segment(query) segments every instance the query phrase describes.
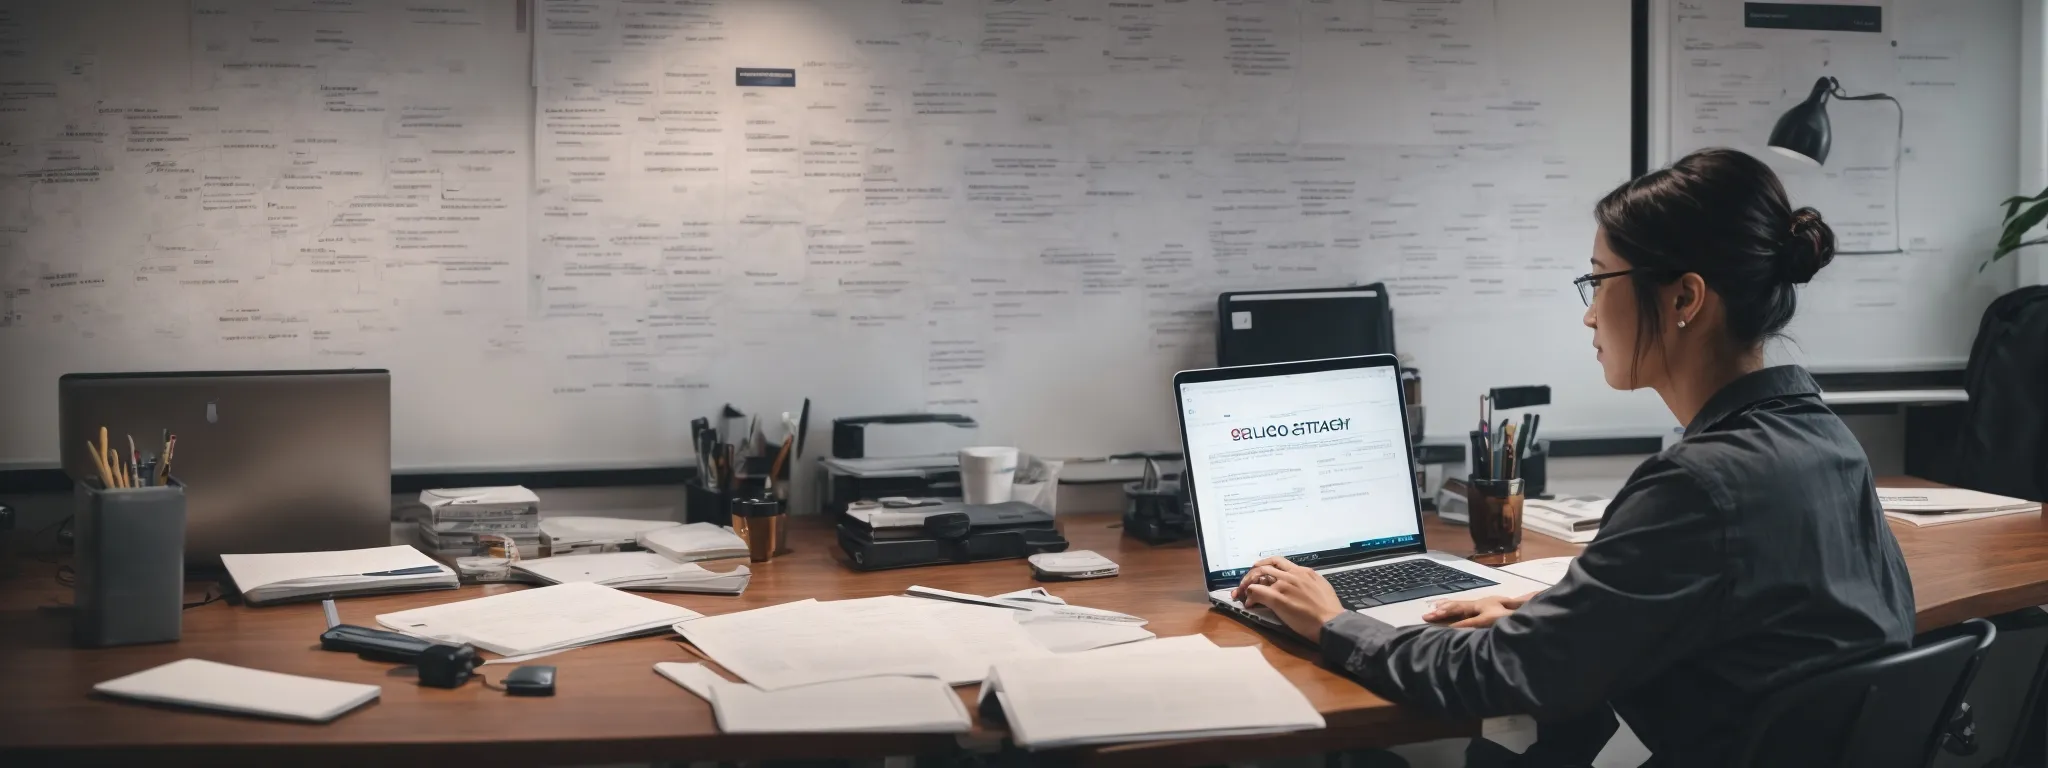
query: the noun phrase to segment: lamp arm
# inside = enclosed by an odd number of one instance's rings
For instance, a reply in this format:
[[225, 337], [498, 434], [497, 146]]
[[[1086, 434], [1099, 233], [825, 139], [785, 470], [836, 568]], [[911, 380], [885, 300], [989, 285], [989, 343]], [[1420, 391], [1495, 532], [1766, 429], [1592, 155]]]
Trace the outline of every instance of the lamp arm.
[[1874, 255], [1903, 253], [1902, 223], [1903, 217], [1901, 194], [1903, 170], [1903, 126], [1904, 122], [1903, 105], [1895, 98], [1885, 93], [1874, 93], [1852, 96], [1845, 92], [1838, 81], [1830, 76], [1831, 88], [1827, 94], [1842, 101], [1867, 101], [1880, 100], [1892, 103], [1898, 115], [1895, 143], [1894, 174], [1894, 228], [1895, 248], [1887, 251], [1842, 251], [1840, 255]]

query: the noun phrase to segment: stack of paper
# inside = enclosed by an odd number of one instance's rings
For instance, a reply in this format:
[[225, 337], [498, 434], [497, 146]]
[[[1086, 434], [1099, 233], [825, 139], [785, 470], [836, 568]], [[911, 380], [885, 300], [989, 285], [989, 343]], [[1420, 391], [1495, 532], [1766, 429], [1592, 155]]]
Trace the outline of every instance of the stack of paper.
[[642, 533], [638, 538], [640, 546], [650, 551], [656, 552], [673, 561], [682, 563], [748, 556], [747, 544], [729, 529], [707, 523], [692, 523], [687, 525], [660, 528]]
[[1149, 622], [1142, 618], [1105, 610], [1070, 605], [1042, 588], [1033, 588], [990, 598], [913, 585], [906, 591], [910, 596], [1007, 608], [1014, 612], [1013, 617], [1040, 646], [1055, 653], [1078, 652], [1152, 639], [1155, 635], [1142, 627]]
[[1546, 500], [1526, 499], [1523, 509], [1523, 522], [1526, 529], [1571, 543], [1582, 544], [1590, 542], [1597, 536], [1609, 499], [1596, 496], [1580, 496]]
[[702, 616], [694, 611], [589, 582], [573, 582], [376, 616], [379, 624], [393, 631], [449, 643], [465, 643], [506, 656], [522, 656], [563, 650], [654, 632], [677, 622]]
[[713, 572], [693, 563], [678, 563], [652, 552], [612, 552], [547, 558], [516, 563], [511, 567], [514, 572], [543, 584], [557, 584], [575, 582], [593, 582], [620, 589], [634, 590], [738, 595], [745, 589], [750, 579], [750, 571], [746, 565], [739, 565], [727, 572]]
[[440, 564], [408, 545], [356, 550], [265, 554], [223, 554], [222, 561], [235, 585], [249, 604], [256, 605], [287, 601], [456, 588], [459, 580], [454, 570]]
[[184, 659], [94, 685], [94, 691], [110, 696], [234, 713], [324, 723], [379, 697], [381, 690], [378, 686], [326, 680], [239, 667], [198, 659]]
[[1178, 638], [1081, 653], [1037, 658], [1016, 658], [996, 662], [979, 695], [984, 716], [1006, 720], [1015, 744], [1029, 750], [1149, 740], [1197, 738], [1276, 733], [1323, 728], [1324, 720], [1303, 694], [1268, 664], [1257, 647], [1215, 648], [1205, 640]]
[[539, 523], [539, 529], [548, 554], [554, 556], [573, 554], [591, 554], [624, 551], [636, 548], [639, 536], [650, 531], [680, 526], [675, 521], [575, 516], [543, 518]]
[[818, 733], [830, 732], [961, 733], [971, 730], [971, 720], [959, 697], [946, 683], [934, 677], [886, 676], [827, 682], [769, 691], [748, 684], [729, 682], [698, 663], [657, 662], [655, 671], [710, 703], [721, 730], [727, 733]]
[[418, 521], [417, 537], [421, 548], [448, 563], [459, 557], [486, 555], [493, 541], [510, 541], [523, 559], [540, 557], [541, 533], [537, 494], [521, 486], [449, 489], [433, 489], [422, 491], [418, 500], [425, 511]]
[[1923, 527], [2022, 513], [2040, 513], [2041, 503], [1958, 488], [1878, 488], [1877, 494], [1887, 517]]
[[810, 600], [680, 622], [674, 628], [705, 655], [753, 685], [769, 691], [824, 682], [885, 675], [929, 676], [957, 685], [981, 681], [994, 661], [1010, 657], [1050, 655], [1018, 622], [1012, 609], [893, 596], [825, 602]]

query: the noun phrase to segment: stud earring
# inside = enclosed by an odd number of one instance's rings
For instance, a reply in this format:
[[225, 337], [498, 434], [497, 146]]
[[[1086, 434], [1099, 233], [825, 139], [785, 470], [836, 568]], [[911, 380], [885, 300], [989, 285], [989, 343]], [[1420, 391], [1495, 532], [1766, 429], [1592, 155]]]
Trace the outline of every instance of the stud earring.
[[1682, 320], [1677, 323], [1678, 327], [1682, 329], [1687, 326], [1687, 321]]

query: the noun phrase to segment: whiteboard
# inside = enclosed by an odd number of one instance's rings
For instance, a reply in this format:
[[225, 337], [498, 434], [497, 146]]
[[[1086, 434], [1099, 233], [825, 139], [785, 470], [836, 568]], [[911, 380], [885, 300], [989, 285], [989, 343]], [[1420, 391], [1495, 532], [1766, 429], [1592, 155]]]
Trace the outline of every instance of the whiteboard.
[[[1486, 387], [1542, 383], [1557, 391], [1545, 428], [1554, 437], [1653, 433], [1671, 420], [1655, 398], [1602, 385], [1571, 279], [1586, 270], [1593, 201], [1630, 174], [1628, 1], [1053, 0], [720, 0], [535, 2], [528, 20], [514, 1], [103, 1], [1, 12], [0, 52], [35, 64], [31, 107], [0, 114], [8, 139], [0, 227], [0, 354], [6, 357], [0, 463], [54, 462], [54, 379], [65, 371], [362, 366], [394, 371], [394, 461], [399, 469], [529, 469], [671, 465], [687, 459], [687, 421], [726, 402], [771, 415], [813, 398], [816, 445], [832, 417], [913, 409], [974, 414], [986, 439], [1050, 455], [1082, 456], [1177, 445], [1168, 381], [1173, 370], [1211, 365], [1217, 292], [1386, 282], [1393, 294], [1399, 346], [1423, 372], [1431, 435], [1462, 436]], [[793, 86], [739, 86], [739, 69], [789, 70]]]
[[[1841, 255], [1802, 292], [1799, 312], [1773, 357], [1825, 370], [1921, 370], [1959, 367], [1965, 362], [1985, 306], [2014, 285], [2013, 260], [1979, 272], [1998, 238], [2001, 201], [2017, 187], [2020, 0], [1852, 0], [1846, 4], [1881, 8], [1882, 33], [1746, 29], [1741, 0], [1660, 0], [1653, 2], [1652, 157], [1661, 163], [1703, 146], [1732, 146], [1765, 159], [1781, 176], [1795, 205], [1814, 205], [1835, 226], [1841, 250], [1903, 250], [1901, 254]], [[1765, 143], [1778, 116], [1805, 99], [1817, 76], [1833, 75], [1852, 96], [1879, 91], [1897, 97], [1904, 112], [1903, 159], [1899, 160], [1898, 113], [1888, 102], [1828, 102], [1835, 148], [1825, 167], [1803, 167], [1766, 150]]]

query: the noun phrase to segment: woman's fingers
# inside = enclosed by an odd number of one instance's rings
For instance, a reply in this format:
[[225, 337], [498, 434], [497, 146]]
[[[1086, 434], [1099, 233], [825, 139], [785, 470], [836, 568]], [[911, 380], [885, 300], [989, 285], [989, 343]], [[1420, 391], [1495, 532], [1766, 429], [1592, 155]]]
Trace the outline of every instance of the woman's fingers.
[[1436, 603], [1431, 610], [1423, 615], [1423, 620], [1429, 622], [1438, 622], [1464, 618], [1478, 614], [1479, 610], [1476, 601], [1456, 600], [1447, 600]]

